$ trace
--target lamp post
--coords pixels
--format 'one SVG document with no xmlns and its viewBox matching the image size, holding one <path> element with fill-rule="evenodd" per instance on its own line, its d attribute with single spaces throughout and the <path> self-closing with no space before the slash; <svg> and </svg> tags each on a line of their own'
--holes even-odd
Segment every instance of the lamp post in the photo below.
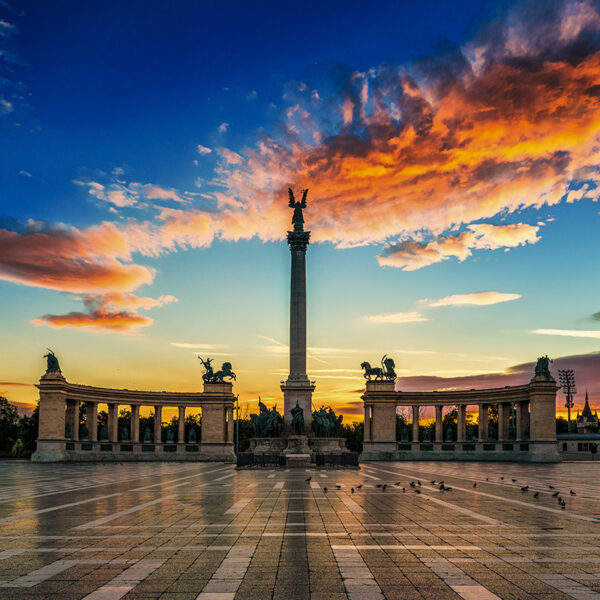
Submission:
<svg viewBox="0 0 600 600">
<path fill-rule="evenodd" d="M 567 370 L 558 370 L 560 384 L 565 394 L 566 398 L 565 406 L 568 411 L 568 421 L 567 432 L 571 433 L 571 418 L 570 413 L 572 408 L 574 407 L 573 396 L 576 392 L 575 378 L 573 369 Z"/>
</svg>

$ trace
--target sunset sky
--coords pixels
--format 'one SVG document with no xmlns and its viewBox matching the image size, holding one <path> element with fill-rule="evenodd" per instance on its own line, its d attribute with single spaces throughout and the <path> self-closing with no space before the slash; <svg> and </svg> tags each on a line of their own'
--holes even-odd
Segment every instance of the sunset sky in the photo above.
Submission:
<svg viewBox="0 0 600 600">
<path fill-rule="evenodd" d="M 399 389 L 479 388 L 527 383 L 537 356 L 549 354 L 553 369 L 574 368 L 579 391 L 575 402 L 581 407 L 587 386 L 592 406 L 600 405 L 600 219 L 597 188 L 600 168 L 600 5 L 592 1 L 496 2 L 341 2 L 31 1 L 0 0 L 0 396 L 34 405 L 47 347 L 55 351 L 68 381 L 117 388 L 189 391 L 202 389 L 198 354 L 233 363 L 242 409 L 255 410 L 257 397 L 284 406 L 279 384 L 288 374 L 289 251 L 284 237 L 291 218 L 286 189 L 310 188 L 304 224 L 312 233 L 307 259 L 309 376 L 317 381 L 314 405 L 329 404 L 351 418 L 362 411 L 360 361 L 378 364 L 384 353 L 396 359 Z"/>
</svg>

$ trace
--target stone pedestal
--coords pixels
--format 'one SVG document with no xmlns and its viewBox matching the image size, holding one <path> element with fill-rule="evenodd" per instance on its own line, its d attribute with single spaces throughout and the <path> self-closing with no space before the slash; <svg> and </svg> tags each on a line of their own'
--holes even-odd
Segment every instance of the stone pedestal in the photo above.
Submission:
<svg viewBox="0 0 600 600">
<path fill-rule="evenodd" d="M 40 391 L 39 412 L 39 429 L 36 450 L 30 459 L 34 462 L 53 462 L 65 460 L 66 448 L 65 432 L 66 422 L 66 406 L 67 396 L 61 385 L 66 381 L 59 371 L 47 373 L 42 377 L 37 387 Z"/>
<path fill-rule="evenodd" d="M 307 468 L 311 466 L 311 454 L 286 454 L 286 467 L 295 468 Z"/>
<path fill-rule="evenodd" d="M 305 434 L 310 434 L 312 427 L 312 396 L 315 386 L 308 379 L 302 380 L 293 380 L 289 379 L 281 385 L 281 389 L 284 395 L 284 422 L 286 427 L 290 432 L 292 429 L 292 415 L 290 411 L 297 403 L 303 409 Z"/>
</svg>

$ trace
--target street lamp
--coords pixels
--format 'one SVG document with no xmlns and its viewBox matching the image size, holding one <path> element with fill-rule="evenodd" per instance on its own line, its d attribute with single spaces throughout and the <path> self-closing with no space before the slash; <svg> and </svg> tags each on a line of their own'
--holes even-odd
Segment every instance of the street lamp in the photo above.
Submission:
<svg viewBox="0 0 600 600">
<path fill-rule="evenodd" d="M 573 396 L 576 392 L 575 378 L 573 369 L 567 370 L 558 370 L 558 373 L 561 387 L 562 387 L 566 397 L 566 402 L 565 406 L 568 411 L 568 423 L 567 432 L 570 433 L 571 429 L 571 419 L 570 415 L 571 409 L 574 407 Z"/>
</svg>

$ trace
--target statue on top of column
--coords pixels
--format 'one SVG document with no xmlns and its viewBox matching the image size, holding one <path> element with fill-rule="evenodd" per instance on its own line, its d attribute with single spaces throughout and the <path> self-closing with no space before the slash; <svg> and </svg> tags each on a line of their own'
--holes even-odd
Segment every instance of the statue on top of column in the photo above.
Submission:
<svg viewBox="0 0 600 600">
<path fill-rule="evenodd" d="M 547 355 L 537 359 L 537 363 L 535 369 L 535 376 L 541 376 L 549 379 L 551 378 L 551 374 L 549 369 L 549 365 L 551 361 Z"/>
<path fill-rule="evenodd" d="M 292 220 L 293 228 L 294 232 L 304 232 L 304 225 L 303 210 L 307 205 L 306 201 L 308 189 L 304 189 L 302 192 L 302 197 L 301 201 L 296 201 L 292 189 L 288 187 L 289 203 L 289 207 L 294 209 Z"/>
<path fill-rule="evenodd" d="M 52 350 L 48 349 L 49 353 L 43 356 L 47 359 L 47 368 L 46 373 L 57 372 L 61 372 L 60 366 L 57 358 Z"/>
</svg>

